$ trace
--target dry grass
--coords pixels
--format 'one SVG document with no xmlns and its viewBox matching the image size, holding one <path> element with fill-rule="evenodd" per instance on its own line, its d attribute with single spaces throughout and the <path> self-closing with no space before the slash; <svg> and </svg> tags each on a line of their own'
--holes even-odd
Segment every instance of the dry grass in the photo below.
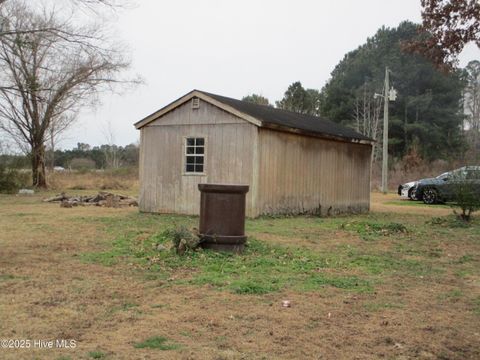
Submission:
<svg viewBox="0 0 480 360">
<path fill-rule="evenodd" d="M 411 200 L 398 198 L 398 195 L 392 193 L 386 194 L 378 192 L 371 192 L 371 210 L 374 212 L 394 212 L 400 214 L 410 214 L 428 216 L 446 216 L 452 214 L 452 209 L 445 205 L 437 205 L 435 206 L 427 205 L 420 201 L 412 202 Z"/>
<path fill-rule="evenodd" d="M 55 191 L 76 190 L 121 190 L 138 189 L 138 173 L 137 169 L 131 168 L 123 168 L 115 170 L 95 171 L 73 171 L 57 172 L 49 174 L 47 178 L 50 189 Z"/>
<path fill-rule="evenodd" d="M 198 278 L 224 279 L 233 270 L 227 266 L 211 269 L 215 262 L 207 257 L 205 261 L 191 256 L 182 258 L 165 255 L 166 264 L 151 257 L 147 246 L 160 230 L 175 223 L 196 224 L 197 218 L 138 214 L 137 209 L 84 207 L 67 209 L 41 202 L 42 194 L 31 197 L 0 196 L 0 338 L 25 339 L 75 339 L 79 343 L 75 349 L 0 349 L 2 359 L 266 359 L 412 359 L 479 359 L 480 354 L 480 224 L 478 220 L 469 228 L 431 225 L 432 216 L 445 216 L 450 209 L 397 203 L 394 195 L 373 194 L 372 214 L 368 215 L 323 219 L 306 217 L 250 220 L 247 225 L 248 234 L 285 257 L 282 265 L 264 251 L 259 253 L 255 272 L 273 277 L 275 271 L 297 270 L 297 262 L 288 262 L 298 254 L 305 258 L 327 258 L 322 268 L 305 270 L 305 276 L 354 276 L 369 282 L 371 291 L 363 291 L 339 287 L 332 283 L 300 290 L 295 282 L 263 294 L 238 294 L 230 290 L 229 284 L 199 283 Z M 389 233 L 375 230 L 375 224 L 389 224 L 395 222 L 405 224 L 409 232 Z M 98 261 L 85 261 L 87 254 L 111 255 L 113 260 L 107 267 Z M 282 299 L 291 300 L 292 308 L 282 308 Z M 243 274 L 241 258 L 237 258 L 239 274 Z M 300 272 L 291 279 L 303 281 Z M 122 250 L 135 249 L 135 256 Z"/>
</svg>

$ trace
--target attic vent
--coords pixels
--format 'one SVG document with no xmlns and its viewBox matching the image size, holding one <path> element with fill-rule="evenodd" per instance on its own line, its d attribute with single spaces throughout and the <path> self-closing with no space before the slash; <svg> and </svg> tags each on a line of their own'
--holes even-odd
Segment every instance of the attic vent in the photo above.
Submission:
<svg viewBox="0 0 480 360">
<path fill-rule="evenodd" d="M 195 97 L 195 98 L 192 99 L 192 109 L 199 109 L 200 105 L 200 99 Z"/>
</svg>

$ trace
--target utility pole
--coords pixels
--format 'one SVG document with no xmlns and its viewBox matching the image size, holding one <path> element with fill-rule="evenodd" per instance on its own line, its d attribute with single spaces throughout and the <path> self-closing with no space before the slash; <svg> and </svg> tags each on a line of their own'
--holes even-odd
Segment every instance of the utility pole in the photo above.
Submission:
<svg viewBox="0 0 480 360">
<path fill-rule="evenodd" d="M 389 78 L 389 70 L 387 66 L 385 69 L 384 102 L 384 112 L 383 135 L 383 145 L 382 168 L 382 191 L 385 195 L 388 190 L 388 128 L 389 118 L 388 120 L 389 112 L 389 95 L 390 91 Z"/>
</svg>

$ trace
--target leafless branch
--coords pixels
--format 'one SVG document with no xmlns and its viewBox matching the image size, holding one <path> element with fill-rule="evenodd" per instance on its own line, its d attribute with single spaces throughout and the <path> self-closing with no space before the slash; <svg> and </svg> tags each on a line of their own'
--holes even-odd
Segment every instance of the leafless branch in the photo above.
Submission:
<svg viewBox="0 0 480 360">
<path fill-rule="evenodd" d="M 3 19 L 8 14 L 10 29 L 32 29 L 32 31 L 11 31 L 0 36 L 0 66 L 3 70 L 0 74 L 0 130 L 10 135 L 17 143 L 27 145 L 32 156 L 33 183 L 44 187 L 45 157 L 45 141 L 52 141 L 73 124 L 81 107 L 90 106 L 100 92 L 114 89 L 117 85 L 137 83 L 139 81 L 120 77 L 121 73 L 128 69 L 130 63 L 123 55 L 124 49 L 110 41 L 103 33 L 100 25 L 77 26 L 68 18 L 62 18 L 53 10 L 40 12 L 32 10 L 25 3 L 17 1 L 9 1 L 0 6 L 0 15 Z M 50 29 L 41 32 L 37 29 Z"/>
</svg>

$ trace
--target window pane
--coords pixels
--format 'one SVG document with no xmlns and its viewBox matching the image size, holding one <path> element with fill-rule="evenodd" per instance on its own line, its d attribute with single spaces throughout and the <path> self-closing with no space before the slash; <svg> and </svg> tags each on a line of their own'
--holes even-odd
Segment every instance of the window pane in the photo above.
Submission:
<svg viewBox="0 0 480 360">
<path fill-rule="evenodd" d="M 204 169 L 205 139 L 203 138 L 186 138 L 185 151 L 185 171 L 189 173 L 203 173 Z"/>
</svg>

